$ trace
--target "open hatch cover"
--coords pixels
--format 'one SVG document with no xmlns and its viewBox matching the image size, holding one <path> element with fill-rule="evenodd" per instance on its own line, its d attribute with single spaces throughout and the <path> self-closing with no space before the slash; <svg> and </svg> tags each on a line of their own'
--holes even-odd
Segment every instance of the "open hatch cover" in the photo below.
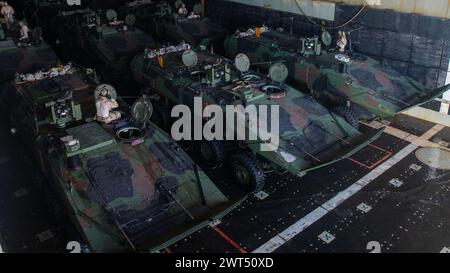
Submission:
<svg viewBox="0 0 450 273">
<path fill-rule="evenodd" d="M 142 97 L 135 101 L 132 106 L 131 109 L 131 113 L 133 120 L 139 123 L 144 123 L 150 120 L 151 117 L 153 113 L 153 106 L 151 100 L 146 96 L 142 96 Z"/>
</svg>

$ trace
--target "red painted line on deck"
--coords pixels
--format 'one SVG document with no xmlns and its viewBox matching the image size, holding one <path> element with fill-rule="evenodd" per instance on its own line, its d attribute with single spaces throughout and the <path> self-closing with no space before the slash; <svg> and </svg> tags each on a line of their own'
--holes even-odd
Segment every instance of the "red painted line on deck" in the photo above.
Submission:
<svg viewBox="0 0 450 273">
<path fill-rule="evenodd" d="M 393 153 L 392 152 L 375 145 L 371 144 L 368 145 L 370 146 L 385 153 L 386 153 L 386 155 L 371 165 L 370 166 L 365 164 L 350 157 L 346 158 L 349 160 L 361 166 L 370 170 L 374 169 L 375 167 L 379 165 L 390 157 L 391 157 Z"/>
<path fill-rule="evenodd" d="M 247 253 L 247 251 L 240 246 L 235 242 L 221 230 L 216 226 L 214 226 L 210 227 L 224 239 L 229 243 L 235 247 L 241 253 Z"/>
<path fill-rule="evenodd" d="M 392 154 L 392 152 L 383 148 L 380 147 L 373 144 L 370 144 L 368 145 L 374 148 L 390 154 Z"/>
<path fill-rule="evenodd" d="M 390 153 L 384 156 L 384 157 L 377 161 L 373 164 L 370 167 L 369 165 L 369 170 L 371 170 L 375 168 L 375 167 L 379 165 L 383 162 L 386 161 L 390 156 L 391 158 L 392 153 Z"/>
<path fill-rule="evenodd" d="M 369 166 L 363 163 L 349 157 L 347 159 L 353 162 L 354 163 L 359 165 L 367 169 L 369 169 Z"/>
<path fill-rule="evenodd" d="M 169 247 L 166 247 L 165 249 L 164 247 L 164 251 L 167 253 L 174 253 Z"/>
</svg>

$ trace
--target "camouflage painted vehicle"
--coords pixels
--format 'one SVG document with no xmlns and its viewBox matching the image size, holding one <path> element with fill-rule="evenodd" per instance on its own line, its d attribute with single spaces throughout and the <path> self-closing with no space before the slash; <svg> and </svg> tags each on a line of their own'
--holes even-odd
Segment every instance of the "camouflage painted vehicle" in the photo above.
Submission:
<svg viewBox="0 0 450 273">
<path fill-rule="evenodd" d="M 189 46 L 181 45 L 169 49 L 147 52 L 133 61 L 132 68 L 135 79 L 148 87 L 160 97 L 164 105 L 186 105 L 191 109 L 195 108 L 195 99 L 202 98 L 203 105 L 219 105 L 226 113 L 228 105 L 260 106 L 265 105 L 269 108 L 279 105 L 279 146 L 271 151 L 261 151 L 260 144 L 266 142 L 255 124 L 261 124 L 262 118 L 254 122 L 245 122 L 246 135 L 256 135 L 255 140 L 233 141 L 214 140 L 210 141 L 203 140 L 196 143 L 196 147 L 205 161 L 210 163 L 222 164 L 229 160 L 236 180 L 249 191 L 260 191 L 265 183 L 265 170 L 275 170 L 281 172 L 290 172 L 295 175 L 302 176 L 311 171 L 351 155 L 378 137 L 383 131 L 362 133 L 354 128 L 341 117 L 330 112 L 308 95 L 302 93 L 283 83 L 288 69 L 280 63 L 271 67 L 271 80 L 265 78 L 261 75 L 247 71 L 250 63 L 244 54 L 236 57 L 236 64 L 238 71 L 230 61 L 208 52 L 189 50 Z M 222 128 L 232 127 L 236 131 L 236 126 L 227 119 Z M 246 113 L 236 114 L 237 120 L 246 121 Z M 159 110 L 160 113 L 169 113 L 169 110 Z M 154 52 L 167 52 L 163 55 L 158 55 Z"/>
<path fill-rule="evenodd" d="M 176 6 L 180 4 L 178 0 L 174 8 L 166 1 L 150 2 L 143 1 L 138 4 L 134 2 L 129 3 L 119 11 L 119 14 L 133 14 L 136 18 L 136 23 L 138 27 L 158 37 L 157 39 L 172 42 L 179 43 L 184 41 L 196 47 L 203 46 L 209 48 L 218 46 L 222 47 L 224 39 L 229 35 L 227 30 L 209 19 L 200 15 L 201 11 L 200 5 L 197 5 L 193 8 L 196 15 L 194 18 L 180 16 L 174 11 L 179 9 Z"/>
<path fill-rule="evenodd" d="M 51 47 L 41 39 L 41 30 L 37 27 L 33 32 L 30 42 L 26 45 L 20 45 L 15 38 L 15 33 L 4 31 L 2 36 L 0 34 L 0 82 L 7 80 L 13 79 L 16 73 L 26 73 L 35 71 L 41 69 L 48 69 L 54 66 L 58 63 L 58 58 Z"/>
<path fill-rule="evenodd" d="M 34 3 L 38 9 L 51 7 L 52 8 L 63 9 L 85 7 L 89 7 L 95 9 L 99 9 L 118 8 L 123 4 L 124 0 L 82 0 L 76 3 L 78 1 L 72 0 L 33 0 Z M 74 3 L 71 5 L 68 3 Z"/>
<path fill-rule="evenodd" d="M 107 9 L 114 8 L 114 9 L 118 8 L 123 5 L 124 0 L 86 0 L 83 2 L 90 7 L 96 9 Z M 143 0 L 138 0 L 141 1 Z"/>
<path fill-rule="evenodd" d="M 371 120 L 375 118 L 389 119 L 399 112 L 427 102 L 436 98 L 450 89 L 450 85 L 433 90 L 429 90 L 417 82 L 401 74 L 370 57 L 355 53 L 350 55 L 337 52 L 333 50 L 324 51 L 318 37 L 301 39 L 291 36 L 284 32 L 263 27 L 258 29 L 260 33 L 256 35 L 256 29 L 250 29 L 245 32 L 238 32 L 228 37 L 225 43 L 226 56 L 234 56 L 238 53 L 246 53 L 259 68 L 267 69 L 270 62 L 277 62 L 282 61 L 289 69 L 289 82 L 298 87 L 309 90 L 323 105 L 345 116 L 347 120 L 357 127 L 360 120 Z"/>
<path fill-rule="evenodd" d="M 155 35 L 163 33 L 163 27 L 164 23 L 168 23 L 173 20 L 172 9 L 171 5 L 166 1 L 156 1 L 145 0 L 141 1 L 134 1 L 126 2 L 118 11 L 119 16 L 126 17 L 124 16 L 133 15 L 136 19 L 136 26 L 142 30 L 153 35 Z"/>
<path fill-rule="evenodd" d="M 34 12 L 39 9 L 52 8 L 65 10 L 70 9 L 76 9 L 80 7 L 81 7 L 85 8 L 88 1 L 80 1 L 80 4 L 76 3 L 77 1 L 68 0 L 36 0 L 29 4 L 31 5 L 35 5 L 32 7 Z M 71 6 L 69 3 L 71 1 L 74 3 Z"/>
<path fill-rule="evenodd" d="M 154 46 L 155 42 L 152 37 L 134 26 L 135 20 L 133 16 L 124 18 L 123 21 L 118 18 L 117 13 L 113 10 L 108 10 L 104 12 L 99 11 L 97 12 L 81 10 L 81 13 L 67 12 L 68 13 L 61 12 L 50 25 L 55 27 L 53 36 L 58 37 L 57 47 L 63 52 L 63 55 L 71 59 L 81 60 L 83 64 L 95 63 L 95 67 L 104 81 L 109 81 L 115 78 L 119 78 L 128 74 L 130 63 L 133 57 L 141 53 L 144 48 Z"/>
<path fill-rule="evenodd" d="M 131 108 L 123 101 L 118 99 L 120 109 L 126 117 L 111 125 L 105 125 L 93 120 L 95 113 L 95 96 L 99 90 L 97 81 L 92 77 L 93 73 L 65 65 L 49 73 L 36 74 L 34 79 L 25 75 L 10 83 L 2 92 L 2 107 L 11 118 L 12 132 L 17 133 L 32 150 L 38 163 L 49 179 L 48 189 L 54 189 L 64 204 L 64 211 L 72 220 L 91 252 L 147 252 L 161 249 L 207 225 L 211 221 L 221 217 L 239 203 L 227 199 L 208 177 L 183 151 L 169 136 L 147 120 L 151 117 L 152 107 L 147 97 L 142 97 L 135 101 Z M 109 88 L 111 97 L 117 97 L 114 89 L 106 84 L 101 86 Z"/>
</svg>

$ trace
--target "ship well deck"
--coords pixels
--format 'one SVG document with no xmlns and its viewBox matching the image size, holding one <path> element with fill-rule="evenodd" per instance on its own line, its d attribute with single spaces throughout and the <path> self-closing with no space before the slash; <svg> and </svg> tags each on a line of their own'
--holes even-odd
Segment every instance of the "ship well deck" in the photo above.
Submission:
<svg viewBox="0 0 450 273">
<path fill-rule="evenodd" d="M 249 196 L 247 200 L 221 220 L 166 248 L 163 252 L 367 252 L 380 248 L 381 252 L 448 252 L 450 247 L 450 181 L 447 153 L 450 149 L 450 119 L 446 116 L 420 108 L 416 108 L 395 118 L 390 124 L 375 122 L 364 125 L 374 128 L 388 126 L 380 138 L 353 156 L 300 178 L 288 174 L 282 175 L 271 173 L 265 191 Z M 8 125 L 3 121 L 0 131 L 0 170 L 2 177 L 0 188 L 0 243 L 4 252 L 31 252 L 52 251 L 65 252 L 67 242 L 77 240 L 76 234 L 63 228 L 53 221 L 40 191 L 33 186 L 33 180 L 41 179 L 31 158 L 18 139 L 10 135 Z M 229 197 L 237 197 L 244 194 L 234 185 L 226 169 L 205 169 L 208 174 Z"/>
</svg>

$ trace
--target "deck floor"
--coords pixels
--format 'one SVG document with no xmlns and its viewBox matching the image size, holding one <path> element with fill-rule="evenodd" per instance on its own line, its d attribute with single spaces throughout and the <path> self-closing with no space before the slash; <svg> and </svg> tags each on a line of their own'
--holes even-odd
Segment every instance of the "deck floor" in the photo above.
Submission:
<svg viewBox="0 0 450 273">
<path fill-rule="evenodd" d="M 221 220 L 166 248 L 163 252 L 215 253 L 264 252 L 378 252 L 450 252 L 450 172 L 432 168 L 418 160 L 414 153 L 423 145 L 447 148 L 450 141 L 449 128 L 407 116 L 401 115 L 392 122 L 384 134 L 372 144 L 351 157 L 300 178 L 289 175 L 270 174 L 264 198 L 252 195 L 237 208 Z M 75 234 L 62 227 L 47 210 L 41 192 L 33 187 L 33 180 L 38 179 L 37 170 L 18 138 L 11 136 L 7 127 L 2 125 L 0 131 L 0 170 L 2 180 L 0 187 L 0 242 L 4 251 L 17 252 L 65 252 L 67 242 L 77 239 Z M 224 192 L 231 198 L 236 198 L 243 194 L 233 184 L 232 180 L 223 169 L 205 170 Z M 374 123 L 369 126 L 380 126 Z"/>
</svg>

